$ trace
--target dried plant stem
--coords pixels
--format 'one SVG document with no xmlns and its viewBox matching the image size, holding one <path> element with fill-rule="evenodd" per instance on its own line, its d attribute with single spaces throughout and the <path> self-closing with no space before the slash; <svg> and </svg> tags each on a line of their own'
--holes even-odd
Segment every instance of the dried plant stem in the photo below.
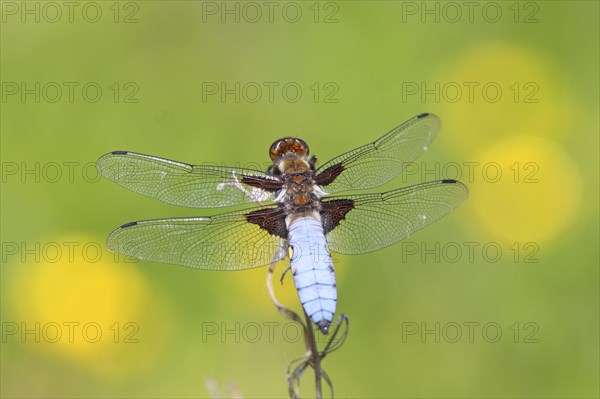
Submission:
<svg viewBox="0 0 600 399">
<path fill-rule="evenodd" d="M 298 390 L 299 386 L 300 378 L 309 366 L 314 369 L 315 375 L 315 398 L 322 399 L 322 380 L 325 380 L 330 389 L 332 399 L 334 394 L 332 382 L 329 377 L 320 365 L 325 356 L 341 347 L 345 340 L 348 334 L 349 320 L 345 314 L 341 314 L 335 327 L 323 351 L 319 352 L 315 334 L 316 330 L 312 328 L 312 323 L 309 316 L 304 312 L 305 321 L 295 312 L 287 308 L 278 301 L 274 293 L 272 282 L 276 261 L 273 261 L 270 266 L 266 282 L 268 292 L 277 309 L 286 317 L 297 322 L 302 326 L 306 352 L 305 356 L 296 359 L 289 363 L 287 368 L 288 390 L 291 398 L 298 398 L 299 394 Z M 338 342 L 335 340 L 342 326 L 346 326 Z"/>
</svg>

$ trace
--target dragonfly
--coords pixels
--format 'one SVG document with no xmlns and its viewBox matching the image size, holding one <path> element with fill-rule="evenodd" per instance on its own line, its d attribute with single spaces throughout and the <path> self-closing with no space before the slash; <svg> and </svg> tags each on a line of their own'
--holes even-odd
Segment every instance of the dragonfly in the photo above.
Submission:
<svg viewBox="0 0 600 399">
<path fill-rule="evenodd" d="M 286 137 L 275 141 L 268 152 L 272 163 L 265 172 L 253 169 L 210 165 L 194 165 L 128 151 L 113 151 L 97 159 L 97 169 L 101 175 L 132 191 L 173 205 L 195 208 L 216 208 L 246 204 L 245 209 L 210 216 L 184 217 L 135 221 L 124 224 L 110 234 L 106 243 L 110 250 L 143 260 L 215 271 L 236 271 L 264 266 L 289 258 L 291 273 L 304 311 L 322 333 L 327 334 L 336 311 L 337 295 L 336 282 L 331 252 L 348 255 L 369 253 L 397 243 L 449 213 L 468 198 L 468 188 L 457 180 L 447 179 L 428 182 L 380 193 L 343 193 L 379 187 L 400 175 L 408 165 L 427 149 L 439 131 L 441 121 L 434 114 L 424 113 L 404 122 L 375 141 L 344 153 L 317 167 L 317 157 L 310 156 L 308 143 L 298 138 Z"/>
</svg>

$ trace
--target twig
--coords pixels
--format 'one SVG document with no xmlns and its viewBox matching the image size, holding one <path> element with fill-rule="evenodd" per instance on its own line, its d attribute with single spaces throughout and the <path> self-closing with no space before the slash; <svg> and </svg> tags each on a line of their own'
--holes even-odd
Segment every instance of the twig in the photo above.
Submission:
<svg viewBox="0 0 600 399">
<path fill-rule="evenodd" d="M 349 319 L 345 314 L 341 314 L 337 322 L 334 330 L 323 351 L 319 352 L 317 346 L 315 333 L 309 316 L 304 311 L 305 323 L 298 314 L 282 305 L 277 299 L 274 293 L 272 282 L 276 261 L 274 260 L 270 265 L 266 281 L 268 293 L 276 307 L 284 316 L 300 324 L 303 328 L 306 351 L 305 355 L 290 362 L 286 370 L 288 382 L 288 391 L 291 398 L 299 398 L 299 383 L 301 377 L 309 366 L 314 369 L 315 375 L 315 384 L 316 398 L 322 399 L 322 380 L 325 380 L 330 390 L 332 399 L 334 395 L 333 385 L 330 378 L 321 366 L 321 362 L 327 355 L 340 348 L 345 341 L 349 331 Z M 345 328 L 338 342 L 335 340 L 343 325 L 345 325 Z"/>
</svg>

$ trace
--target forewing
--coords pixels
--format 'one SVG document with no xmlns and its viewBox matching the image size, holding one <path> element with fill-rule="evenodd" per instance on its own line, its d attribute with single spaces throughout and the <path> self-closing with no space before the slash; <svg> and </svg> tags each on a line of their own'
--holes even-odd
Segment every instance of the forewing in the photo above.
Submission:
<svg viewBox="0 0 600 399">
<path fill-rule="evenodd" d="M 239 211 L 208 217 L 176 218 L 138 221 L 126 224 L 112 232 L 107 241 L 107 246 L 113 251 L 122 253 L 139 259 L 162 263 L 167 263 L 205 270 L 226 271 L 249 269 L 265 265 L 285 257 L 283 232 L 277 230 L 285 216 L 280 208 L 258 208 L 253 211 Z"/>
<path fill-rule="evenodd" d="M 98 159 L 96 164 L 98 172 L 105 177 L 130 190 L 175 205 L 199 208 L 221 207 L 245 203 L 270 201 L 274 199 L 276 191 L 280 189 L 282 184 L 280 179 L 256 170 L 218 166 L 192 165 L 147 155 L 123 151 L 116 151 L 107 154 Z"/>
<path fill-rule="evenodd" d="M 467 199 L 468 193 L 466 186 L 454 180 L 443 180 L 425 183 L 378 194 L 372 194 L 332 197 L 327 201 L 323 201 L 323 209 L 321 213 L 329 247 L 332 251 L 344 254 L 361 254 L 381 249 L 404 239 L 449 213 Z"/>
<path fill-rule="evenodd" d="M 414 161 L 420 154 L 426 150 L 437 134 L 440 126 L 439 118 L 432 114 L 421 114 L 401 124 L 374 142 L 355 149 L 332 159 L 318 168 L 316 180 L 328 193 L 366 189 L 379 186 L 393 179 L 402 173 L 407 163 Z"/>
</svg>

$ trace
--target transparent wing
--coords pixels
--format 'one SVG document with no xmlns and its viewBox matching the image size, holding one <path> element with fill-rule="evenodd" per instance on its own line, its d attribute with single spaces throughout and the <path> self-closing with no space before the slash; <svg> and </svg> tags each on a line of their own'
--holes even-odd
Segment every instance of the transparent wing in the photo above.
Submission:
<svg viewBox="0 0 600 399">
<path fill-rule="evenodd" d="M 393 244 L 434 222 L 450 212 L 466 200 L 468 195 L 468 190 L 462 183 L 452 180 L 442 180 L 433 182 L 424 183 L 383 193 L 335 197 L 330 198 L 325 208 L 331 209 L 332 218 L 340 221 L 327 235 L 328 246 L 332 251 L 344 254 L 361 254 L 377 250 Z M 333 219 L 325 213 L 321 215 L 326 220 Z"/>
<path fill-rule="evenodd" d="M 374 142 L 355 149 L 339 156 L 320 166 L 317 171 L 317 176 L 321 175 L 321 182 L 326 192 L 333 193 L 345 191 L 360 190 L 379 186 L 393 179 L 402 173 L 406 163 L 414 161 L 420 154 L 426 150 L 437 134 L 440 127 L 440 121 L 438 117 L 432 114 L 421 114 L 401 124 Z"/>
<path fill-rule="evenodd" d="M 285 240 L 248 221 L 248 210 L 227 213 L 210 217 L 176 218 L 138 221 L 126 224 L 112 232 L 107 241 L 107 246 L 113 251 L 132 256 L 139 259 L 162 263 L 167 263 L 205 270 L 226 271 L 240 270 L 258 267 L 285 258 L 287 251 L 283 251 Z M 276 208 L 258 208 L 256 212 L 272 211 L 279 212 Z"/>
<path fill-rule="evenodd" d="M 250 169 L 234 168 L 218 166 L 191 165 L 157 157 L 124 151 L 115 151 L 99 158 L 96 163 L 97 170 L 101 175 L 130 190 L 175 205 L 200 208 L 221 207 L 245 203 L 271 201 L 281 184 L 279 179 L 261 172 Z"/>
</svg>

